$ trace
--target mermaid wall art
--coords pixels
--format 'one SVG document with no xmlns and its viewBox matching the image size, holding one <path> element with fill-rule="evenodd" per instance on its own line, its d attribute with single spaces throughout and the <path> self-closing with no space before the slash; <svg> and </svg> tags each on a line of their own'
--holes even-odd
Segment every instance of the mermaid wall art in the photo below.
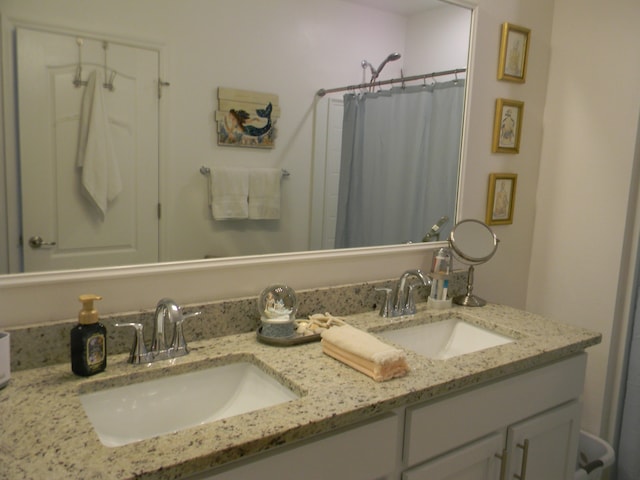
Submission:
<svg viewBox="0 0 640 480">
<path fill-rule="evenodd" d="M 226 88 L 220 87 L 218 91 L 219 108 L 216 113 L 218 141 L 218 145 L 266 148 L 273 148 L 276 134 L 275 124 L 280 114 L 277 95 Z"/>
</svg>

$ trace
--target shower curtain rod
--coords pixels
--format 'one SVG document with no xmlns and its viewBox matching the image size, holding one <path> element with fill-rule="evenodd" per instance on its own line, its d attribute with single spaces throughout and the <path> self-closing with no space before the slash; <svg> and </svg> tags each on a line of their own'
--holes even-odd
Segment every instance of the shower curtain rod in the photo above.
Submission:
<svg viewBox="0 0 640 480">
<path fill-rule="evenodd" d="M 455 69 L 436 72 L 425 74 L 417 75 L 395 79 L 381 81 L 377 81 L 372 83 L 364 83 L 342 87 L 338 87 L 329 89 L 321 89 L 317 91 L 316 95 L 322 97 L 327 94 L 336 92 L 354 90 L 381 86 L 395 83 L 399 83 L 403 84 L 412 81 L 425 80 L 428 78 L 434 78 L 439 76 L 452 75 L 456 75 L 460 73 L 465 73 L 467 69 L 464 68 L 460 69 Z"/>
</svg>

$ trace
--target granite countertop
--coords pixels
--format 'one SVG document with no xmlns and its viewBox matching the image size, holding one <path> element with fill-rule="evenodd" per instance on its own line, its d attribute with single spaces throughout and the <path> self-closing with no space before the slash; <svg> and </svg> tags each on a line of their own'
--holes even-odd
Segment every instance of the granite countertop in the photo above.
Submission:
<svg viewBox="0 0 640 480">
<path fill-rule="evenodd" d="M 241 457 L 361 421 L 394 408 L 430 399 L 570 356 L 600 342 L 599 334 L 505 306 L 491 305 L 481 308 L 456 307 L 444 310 L 428 311 L 425 304 L 420 304 L 416 315 L 393 319 L 382 318 L 372 312 L 343 317 L 352 325 L 370 331 L 387 327 L 438 320 L 454 315 L 462 316 L 468 321 L 516 338 L 512 343 L 446 360 L 431 360 L 411 352 L 406 353 L 411 372 L 405 377 L 379 383 L 322 353 L 320 342 L 287 347 L 277 347 L 259 343 L 254 332 L 190 342 L 191 353 L 185 357 L 144 366 L 126 364 L 127 355 L 110 355 L 107 371 L 86 379 L 74 376 L 68 363 L 14 372 L 8 386 L 0 392 L 0 477 L 9 479 L 72 478 L 112 479 L 139 478 L 176 478 L 220 465 Z M 265 368 L 302 397 L 283 404 L 120 447 L 107 447 L 101 444 L 80 403 L 78 393 L 138 381 L 144 378 L 181 372 L 245 359 Z"/>
</svg>

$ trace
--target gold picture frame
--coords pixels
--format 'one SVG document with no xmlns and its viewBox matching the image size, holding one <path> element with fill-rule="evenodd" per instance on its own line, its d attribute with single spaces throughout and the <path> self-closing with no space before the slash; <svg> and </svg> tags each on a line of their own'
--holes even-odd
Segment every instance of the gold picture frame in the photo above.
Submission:
<svg viewBox="0 0 640 480">
<path fill-rule="evenodd" d="M 489 189 L 488 193 L 485 223 L 488 225 L 504 225 L 513 223 L 513 217 L 517 180 L 517 174 L 503 173 L 492 173 L 489 177 Z"/>
<path fill-rule="evenodd" d="M 496 102 L 494 121 L 492 149 L 492 153 L 510 153 L 515 154 L 519 153 L 524 109 L 524 102 L 513 100 L 498 98 Z"/>
<path fill-rule="evenodd" d="M 526 79 L 527 64 L 530 39 L 530 29 L 505 22 L 503 22 L 502 27 L 499 56 L 499 61 L 497 78 L 500 80 L 524 83 Z"/>
</svg>

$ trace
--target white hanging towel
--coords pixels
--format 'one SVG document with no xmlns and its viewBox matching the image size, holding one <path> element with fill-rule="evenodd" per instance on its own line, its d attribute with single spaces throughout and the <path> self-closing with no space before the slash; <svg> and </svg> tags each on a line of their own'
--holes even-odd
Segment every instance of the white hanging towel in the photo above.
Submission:
<svg viewBox="0 0 640 480">
<path fill-rule="evenodd" d="M 281 169 L 270 168 L 268 169 L 262 169 L 252 170 L 249 175 L 249 219 L 280 219 L 281 192 L 280 188 L 282 173 Z"/>
<path fill-rule="evenodd" d="M 103 220 L 107 212 L 108 204 L 116 198 L 123 188 L 117 159 L 115 153 L 107 114 L 104 103 L 102 72 L 93 70 L 89 75 L 81 107 L 77 159 L 76 166 L 82 169 L 82 185 L 88 197 L 101 213 Z"/>
<path fill-rule="evenodd" d="M 211 176 L 212 190 L 211 212 L 215 220 L 236 219 L 244 219 L 248 218 L 249 175 L 247 169 L 235 168 L 218 167 L 212 169 Z"/>
</svg>

